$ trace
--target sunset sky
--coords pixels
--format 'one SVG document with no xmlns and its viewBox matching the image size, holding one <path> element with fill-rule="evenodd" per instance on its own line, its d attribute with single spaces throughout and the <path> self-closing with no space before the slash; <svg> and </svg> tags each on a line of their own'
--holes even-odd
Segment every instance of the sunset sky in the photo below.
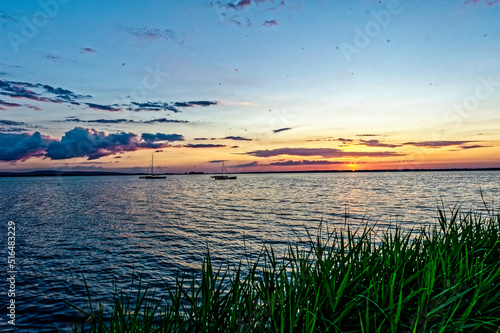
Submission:
<svg viewBox="0 0 500 333">
<path fill-rule="evenodd" d="M 22 171 L 46 169 L 77 170 L 145 171 L 152 153 L 164 172 L 219 171 L 222 160 L 231 172 L 294 170 L 339 170 L 500 167 L 500 0 L 372 1 L 283 0 L 165 1 L 68 0 L 4 1 L 0 2 L 0 171 Z"/>
</svg>

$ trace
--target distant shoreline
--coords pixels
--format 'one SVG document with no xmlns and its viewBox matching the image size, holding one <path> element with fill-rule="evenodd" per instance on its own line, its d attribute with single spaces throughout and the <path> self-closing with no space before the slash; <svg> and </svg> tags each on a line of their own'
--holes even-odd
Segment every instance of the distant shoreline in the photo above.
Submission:
<svg viewBox="0 0 500 333">
<path fill-rule="evenodd" d="M 444 171 L 448 172 L 453 171 L 500 171 L 500 167 L 498 168 L 456 168 L 434 169 L 393 169 L 371 170 L 358 170 L 354 171 L 350 170 L 318 170 L 296 171 L 265 171 L 247 172 L 233 173 L 236 174 L 279 174 L 312 173 L 361 173 L 374 172 L 378 173 L 385 172 L 435 172 Z M 147 173 L 126 173 L 120 172 L 90 171 L 68 171 L 46 170 L 39 170 L 41 171 L 19 172 L 0 172 L 0 177 L 60 177 L 83 176 L 137 176 L 144 175 Z M 165 173 L 165 175 L 206 175 L 215 174 L 217 173 Z"/>
</svg>

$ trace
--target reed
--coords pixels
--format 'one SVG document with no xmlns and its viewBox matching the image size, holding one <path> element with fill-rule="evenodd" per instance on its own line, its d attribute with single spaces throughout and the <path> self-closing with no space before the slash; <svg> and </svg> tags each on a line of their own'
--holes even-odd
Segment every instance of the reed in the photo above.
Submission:
<svg viewBox="0 0 500 333">
<path fill-rule="evenodd" d="M 474 212 L 462 213 L 458 209 L 446 210 L 442 208 L 438 210 L 438 225 L 417 230 L 406 231 L 398 226 L 380 234 L 367 225 L 360 229 L 329 230 L 326 234 L 311 235 L 307 247 L 290 244 L 284 258 L 279 259 L 272 247 L 265 247 L 257 260 L 232 267 L 213 267 L 208 250 L 203 261 L 201 272 L 196 276 L 178 275 L 173 285 L 167 285 L 168 293 L 159 298 L 139 281 L 135 292 L 129 295 L 117 290 L 111 310 L 105 310 L 103 304 L 92 307 L 91 291 L 87 289 L 88 305 L 85 309 L 74 306 L 86 321 L 73 327 L 74 332 L 500 332 L 500 214 L 489 212 L 485 216 Z"/>
</svg>

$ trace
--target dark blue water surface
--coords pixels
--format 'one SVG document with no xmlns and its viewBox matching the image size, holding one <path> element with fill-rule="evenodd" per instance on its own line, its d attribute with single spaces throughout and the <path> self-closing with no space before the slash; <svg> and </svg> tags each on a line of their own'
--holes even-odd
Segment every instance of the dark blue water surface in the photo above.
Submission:
<svg viewBox="0 0 500 333">
<path fill-rule="evenodd" d="M 408 228 L 436 222 L 437 208 L 442 200 L 449 208 L 460 203 L 465 210 L 484 208 L 480 193 L 482 191 L 488 207 L 497 209 L 500 190 L 500 172 L 459 171 L 453 172 L 403 172 L 364 173 L 278 174 L 239 175 L 236 181 L 215 181 L 207 175 L 168 176 L 162 180 L 144 180 L 133 176 L 0 178 L 0 220 L 2 268 L 0 330 L 10 330 L 6 309 L 8 285 L 6 281 L 7 261 L 7 222 L 16 222 L 16 328 L 50 328 L 49 322 L 66 331 L 75 313 L 63 301 L 82 305 L 85 300 L 84 276 L 96 300 L 109 301 L 114 282 L 124 281 L 121 286 L 128 286 L 133 272 L 145 279 L 161 294 L 166 283 L 172 282 L 177 272 L 194 272 L 200 268 L 202 258 L 208 246 L 214 260 L 219 263 L 239 261 L 247 253 L 259 253 L 264 243 L 281 249 L 300 238 L 307 239 L 306 229 L 314 233 L 321 223 L 343 228 L 345 213 L 349 215 L 348 224 L 376 223 L 379 228 L 388 228 L 396 222 Z"/>
</svg>

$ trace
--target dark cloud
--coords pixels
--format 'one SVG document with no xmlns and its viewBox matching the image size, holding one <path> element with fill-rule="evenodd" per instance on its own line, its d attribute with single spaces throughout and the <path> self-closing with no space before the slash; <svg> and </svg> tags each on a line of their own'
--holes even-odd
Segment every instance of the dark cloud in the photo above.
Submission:
<svg viewBox="0 0 500 333">
<path fill-rule="evenodd" d="M 97 53 L 97 51 L 95 49 L 87 47 L 79 49 L 81 50 L 81 53 Z"/>
<path fill-rule="evenodd" d="M 2 110 L 6 110 L 5 107 L 20 107 L 21 105 L 16 103 L 12 103 L 6 102 L 2 100 L 0 100 L 0 109 Z"/>
<path fill-rule="evenodd" d="M 267 20 L 261 25 L 268 27 L 273 27 L 278 25 L 278 21 L 276 20 Z"/>
<path fill-rule="evenodd" d="M 131 120 L 123 119 L 123 118 L 121 119 L 103 119 L 89 120 L 85 122 L 90 123 L 97 123 L 110 124 L 125 123 L 134 122 Z M 80 121 L 82 120 L 77 119 Z"/>
<path fill-rule="evenodd" d="M 60 142 L 58 141 L 50 143 L 46 150 L 45 156 L 55 160 L 62 159 L 68 159 L 76 157 L 87 157 L 88 160 L 98 159 L 102 157 L 112 155 L 123 152 L 128 152 L 143 149 L 158 149 L 170 146 L 167 142 L 157 142 L 164 141 L 159 133 L 155 135 L 157 140 L 154 138 L 148 141 L 136 134 L 123 132 L 115 134 L 110 134 L 92 129 L 77 127 L 65 133 Z"/>
<path fill-rule="evenodd" d="M 290 130 L 293 129 L 288 127 L 286 128 L 282 128 L 274 130 L 273 129 L 273 133 L 277 133 Z"/>
<path fill-rule="evenodd" d="M 439 148 L 451 146 L 458 146 L 473 142 L 477 142 L 475 141 L 425 141 L 421 142 L 407 142 L 402 145 L 409 145 L 421 147 L 434 148 Z"/>
<path fill-rule="evenodd" d="M 171 141 L 169 142 L 176 141 L 184 141 L 184 139 L 182 135 L 176 134 L 165 134 L 159 133 L 153 134 L 147 133 L 143 133 L 142 135 L 142 139 L 147 142 L 166 141 Z"/>
<path fill-rule="evenodd" d="M 24 161 L 33 156 L 37 156 L 44 153 L 45 149 L 55 140 L 48 136 L 41 135 L 38 131 L 32 134 L 26 133 L 20 134 L 0 133 L 0 161 L 9 162 Z"/>
<path fill-rule="evenodd" d="M 468 145 L 466 146 L 460 146 L 459 148 L 463 150 L 469 149 L 486 148 L 490 148 L 493 146 L 477 145 Z"/>
<path fill-rule="evenodd" d="M 190 101 L 188 102 L 176 102 L 172 105 L 175 107 L 196 107 L 194 106 L 206 107 L 216 105 L 220 104 L 219 103 L 218 101 Z"/>
<path fill-rule="evenodd" d="M 226 145 L 218 144 L 187 144 L 183 147 L 194 148 L 217 148 L 226 147 Z"/>
<path fill-rule="evenodd" d="M 163 102 L 146 102 L 142 103 L 132 102 L 130 103 L 133 107 L 128 108 L 133 111 L 160 111 L 165 110 L 165 106 L 169 105 Z"/>
<path fill-rule="evenodd" d="M 77 94 L 69 90 L 61 88 L 56 88 L 49 85 L 41 84 L 34 84 L 23 82 L 0 80 L 0 94 L 14 98 L 22 98 L 41 102 L 64 103 L 76 103 L 76 100 L 89 98 L 92 96 Z M 44 96 L 45 92 L 51 95 L 49 96 Z"/>
<path fill-rule="evenodd" d="M 194 139 L 194 140 L 199 141 L 218 140 L 227 140 L 246 141 L 252 141 L 252 139 L 245 138 L 240 136 L 225 136 L 227 137 L 219 138 L 209 138 L 199 137 Z"/>
<path fill-rule="evenodd" d="M 245 138 L 240 136 L 228 136 L 221 139 L 233 140 L 240 141 L 252 141 L 252 139 Z"/>
<path fill-rule="evenodd" d="M 59 62 L 61 60 L 60 56 L 51 54 L 48 54 L 46 57 L 47 59 L 52 61 Z"/>
<path fill-rule="evenodd" d="M 401 147 L 402 145 L 384 143 L 374 139 L 375 140 L 361 140 L 359 141 L 359 145 L 362 145 L 370 147 L 383 147 L 392 148 Z"/>
<path fill-rule="evenodd" d="M 146 121 L 143 122 L 147 124 L 162 123 L 188 123 L 188 121 L 184 120 L 178 120 L 163 118 L 157 118 L 159 119 L 154 119 Z"/>
<path fill-rule="evenodd" d="M 0 120 L 0 125 L 17 126 L 26 126 L 27 124 L 23 122 L 12 121 L 8 120 Z"/>
<path fill-rule="evenodd" d="M 0 19 L 6 21 L 13 23 L 17 23 L 18 21 L 17 19 L 0 11 Z"/>
<path fill-rule="evenodd" d="M 357 134 L 358 137 L 371 137 L 380 136 L 382 135 L 376 134 Z"/>
<path fill-rule="evenodd" d="M 212 160 L 207 163 L 210 163 L 219 164 L 223 162 L 227 162 L 227 160 Z"/>
<path fill-rule="evenodd" d="M 122 107 L 121 109 L 118 105 L 103 105 L 92 103 L 84 103 L 88 106 L 93 109 L 98 110 L 114 112 L 117 112 L 122 111 Z"/>
<path fill-rule="evenodd" d="M 307 165 L 324 165 L 343 164 L 347 164 L 351 162 L 342 161 L 338 161 L 318 160 L 302 160 L 298 161 L 288 160 L 287 161 L 283 161 L 273 162 L 266 165 L 275 166 L 286 166 Z"/>
<path fill-rule="evenodd" d="M 128 105 L 128 110 L 133 111 L 160 111 L 167 110 L 176 113 L 183 112 L 178 108 L 197 107 L 206 107 L 216 105 L 218 105 L 219 101 L 200 101 L 178 102 L 163 102 L 160 101 L 156 102 L 145 102 L 141 103 L 137 102 L 131 102 L 129 106 Z"/>
<path fill-rule="evenodd" d="M 70 122 L 93 123 L 111 124 L 126 123 L 142 123 L 146 124 L 165 123 L 188 123 L 188 121 L 182 120 L 176 120 L 164 118 L 154 119 L 146 121 L 139 121 L 124 119 L 125 118 L 117 119 L 104 119 L 86 120 L 82 120 L 78 118 L 74 117 L 68 117 L 67 119 L 57 122 Z"/>
<path fill-rule="evenodd" d="M 320 156 L 324 158 L 356 157 L 379 157 L 400 156 L 404 156 L 405 154 L 398 153 L 394 152 L 365 152 L 343 151 L 339 149 L 329 148 L 278 148 L 280 149 L 266 150 L 260 150 L 248 152 L 245 154 L 260 157 L 272 157 L 284 155 L 297 156 Z"/>
</svg>

